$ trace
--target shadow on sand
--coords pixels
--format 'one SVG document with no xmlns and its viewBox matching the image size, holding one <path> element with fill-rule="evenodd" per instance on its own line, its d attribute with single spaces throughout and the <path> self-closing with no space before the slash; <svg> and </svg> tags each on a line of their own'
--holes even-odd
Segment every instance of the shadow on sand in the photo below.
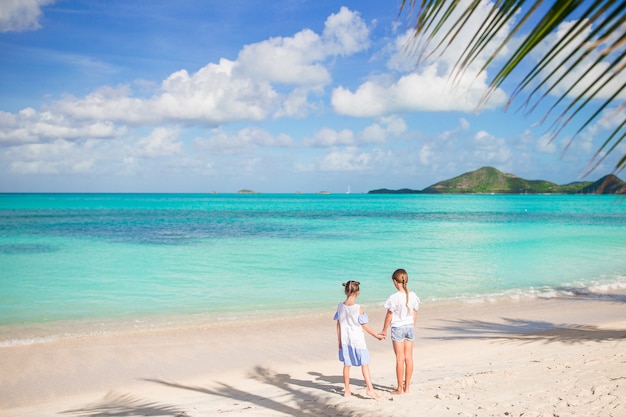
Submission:
<svg viewBox="0 0 626 417">
<path fill-rule="evenodd" d="M 491 339 L 495 340 L 528 343 L 553 343 L 557 342 L 561 343 L 572 344 L 594 341 L 596 342 L 621 340 L 626 338 L 626 329 L 608 329 L 590 325 L 558 324 L 542 321 L 538 321 L 503 318 L 501 322 L 493 322 L 474 320 L 445 320 L 443 325 L 429 329 L 432 330 L 446 332 L 446 336 L 433 336 L 428 339 L 447 340 L 456 340 L 465 339 L 486 340 Z"/>
<path fill-rule="evenodd" d="M 62 414 L 89 417 L 114 417 L 157 416 L 180 417 L 191 417 L 179 408 L 174 406 L 147 401 L 128 394 L 119 394 L 111 392 L 106 395 L 103 400 L 98 403 L 91 404 L 79 409 L 68 410 L 61 413 Z"/>
<path fill-rule="evenodd" d="M 278 389 L 271 398 L 255 395 L 224 383 L 218 383 L 218 388 L 210 388 L 191 386 L 155 379 L 146 379 L 148 381 L 176 388 L 195 391 L 209 395 L 229 398 L 243 404 L 292 416 L 330 416 L 343 417 L 354 416 L 354 410 L 350 409 L 344 410 L 329 402 L 330 397 L 326 395 L 318 395 L 315 390 L 329 393 L 335 396 L 343 396 L 343 380 L 341 376 L 329 376 L 316 372 L 308 372 L 312 379 L 296 379 L 287 374 L 274 372 L 264 367 L 255 367 L 248 377 L 266 385 L 270 385 Z M 375 389 L 390 391 L 393 388 L 374 385 Z M 358 380 L 350 381 L 355 386 L 362 386 L 363 382 Z M 353 393 L 354 397 L 373 401 L 372 399 Z M 377 416 L 374 412 L 371 416 Z"/>
<path fill-rule="evenodd" d="M 436 332 L 445 332 L 445 335 L 428 337 L 427 339 L 442 340 L 455 340 L 466 339 L 507 341 L 521 343 L 560 343 L 573 344 L 591 341 L 597 342 L 622 340 L 626 338 L 626 329 L 613 329 L 601 328 L 591 325 L 567 324 L 559 324 L 543 321 L 516 319 L 503 317 L 500 321 L 459 320 L 441 320 L 442 325 L 427 328 Z M 597 294 L 583 288 L 568 287 L 558 289 L 562 294 L 570 294 L 558 297 L 569 302 L 584 301 L 619 303 L 626 303 L 626 294 Z M 576 304 L 572 304 L 569 308 L 576 308 Z"/>
<path fill-rule="evenodd" d="M 596 326 L 567 325 L 559 325 L 543 321 L 537 321 L 510 319 L 504 318 L 502 323 L 473 320 L 452 320 L 444 321 L 444 325 L 429 329 L 451 333 L 444 336 L 433 336 L 428 339 L 447 340 L 472 339 L 489 339 L 505 341 L 529 343 L 537 342 L 544 343 L 555 343 L 555 342 L 572 344 L 590 341 L 600 342 L 610 340 L 620 340 L 626 338 L 626 329 L 601 329 Z"/>
<path fill-rule="evenodd" d="M 277 389 L 270 397 L 259 396 L 225 383 L 217 382 L 215 388 L 187 385 L 171 381 L 156 379 L 143 379 L 146 381 L 177 389 L 193 391 L 203 394 L 232 399 L 233 403 L 229 410 L 216 410 L 216 412 L 244 413 L 253 409 L 270 410 L 287 416 L 323 416 L 346 417 L 355 416 L 355 410 L 349 408 L 343 409 L 330 401 L 333 397 L 326 394 L 319 395 L 320 391 L 336 397 L 343 397 L 343 380 L 341 376 L 324 375 L 318 372 L 308 372 L 312 379 L 296 379 L 287 374 L 274 372 L 264 367 L 255 367 L 248 377 L 266 385 L 271 385 Z M 135 416 L 194 417 L 181 407 L 145 401 L 130 395 L 118 395 L 110 393 L 99 403 L 89 405 L 83 408 L 65 411 L 63 414 L 76 416 L 91 417 Z M 376 390 L 383 391 L 390 391 L 394 388 L 374 385 Z M 353 386 L 363 386 L 363 381 L 353 380 Z M 370 398 L 352 394 L 354 397 L 370 400 Z M 382 414 L 370 413 L 374 417 L 382 417 Z"/>
</svg>

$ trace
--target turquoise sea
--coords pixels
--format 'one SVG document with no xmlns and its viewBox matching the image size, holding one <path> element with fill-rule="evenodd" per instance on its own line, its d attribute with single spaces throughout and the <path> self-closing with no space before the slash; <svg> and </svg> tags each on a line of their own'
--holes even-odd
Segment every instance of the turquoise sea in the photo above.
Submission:
<svg viewBox="0 0 626 417">
<path fill-rule="evenodd" d="M 360 303 L 378 307 L 394 289 L 389 278 L 394 269 L 404 267 L 409 273 L 409 288 L 417 292 L 424 303 L 434 301 L 487 302 L 491 299 L 548 296 L 598 289 L 626 287 L 626 199 L 614 196 L 552 195 L 347 195 L 279 194 L 269 195 L 206 194 L 0 194 L 0 345 L 27 343 L 62 336 L 113 331 L 124 326 L 138 328 L 252 317 L 265 314 L 297 314 L 330 309 L 343 299 L 341 282 L 356 280 L 361 282 Z"/>
</svg>

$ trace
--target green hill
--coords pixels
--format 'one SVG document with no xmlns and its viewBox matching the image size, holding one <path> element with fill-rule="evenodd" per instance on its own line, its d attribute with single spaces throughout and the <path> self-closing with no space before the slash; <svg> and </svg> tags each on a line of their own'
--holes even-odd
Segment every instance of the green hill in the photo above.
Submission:
<svg viewBox="0 0 626 417">
<path fill-rule="evenodd" d="M 531 181 L 523 179 L 511 174 L 506 174 L 492 167 L 484 167 L 477 170 L 463 174 L 454 178 L 439 182 L 423 190 L 424 193 L 468 193 L 472 194 L 481 193 L 550 193 L 559 192 L 559 185 L 546 181 L 537 180 Z"/>
<path fill-rule="evenodd" d="M 626 184 L 620 179 L 613 175 L 608 175 L 595 182 L 575 182 L 564 185 L 560 185 L 544 180 L 527 180 L 511 174 L 506 174 L 492 167 L 483 167 L 477 170 L 465 173 L 454 178 L 442 181 L 428 187 L 421 191 L 408 189 L 396 190 L 381 189 L 368 192 L 374 194 L 405 194 L 414 193 L 437 194 L 557 194 L 575 194 L 579 193 L 590 194 L 605 194 L 626 193 Z"/>
<path fill-rule="evenodd" d="M 611 174 L 602 178 L 597 181 L 586 186 L 582 188 L 581 193 L 588 194 L 626 194 L 626 183 L 616 176 Z"/>
</svg>

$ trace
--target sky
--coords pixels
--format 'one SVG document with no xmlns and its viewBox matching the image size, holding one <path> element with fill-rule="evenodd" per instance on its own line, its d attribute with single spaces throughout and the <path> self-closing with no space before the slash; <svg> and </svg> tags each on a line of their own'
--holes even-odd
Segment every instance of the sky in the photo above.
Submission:
<svg viewBox="0 0 626 417">
<path fill-rule="evenodd" d="M 399 14 L 400 1 L 360 0 L 351 1 L 289 0 L 257 1 L 171 0 L 0 0 L 0 192 L 129 192 L 230 193 L 245 189 L 263 193 L 367 192 L 379 188 L 420 190 L 435 183 L 488 165 L 526 179 L 542 179 L 561 184 L 582 180 L 596 180 L 609 173 L 626 150 L 622 145 L 593 172 L 584 177 L 585 169 L 608 129 L 625 119 L 624 110 L 610 109 L 571 141 L 574 129 L 569 127 L 552 141 L 550 125 L 541 121 L 547 107 L 543 103 L 530 114 L 521 109 L 522 99 L 505 108 L 519 79 L 508 80 L 480 107 L 479 102 L 494 71 L 479 72 L 477 65 L 485 62 L 482 56 L 453 83 L 449 74 L 469 31 L 443 53 L 418 65 L 413 46 L 410 14 Z M 560 27 L 540 49 L 545 50 L 561 33 Z"/>
</svg>

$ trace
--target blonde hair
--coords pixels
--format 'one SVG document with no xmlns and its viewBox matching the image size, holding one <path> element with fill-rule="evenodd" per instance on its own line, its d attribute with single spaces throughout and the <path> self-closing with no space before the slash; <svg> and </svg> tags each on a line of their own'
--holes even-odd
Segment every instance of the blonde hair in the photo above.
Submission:
<svg viewBox="0 0 626 417">
<path fill-rule="evenodd" d="M 396 269 L 392 275 L 392 279 L 399 284 L 401 284 L 404 291 L 406 295 L 406 304 L 408 310 L 409 308 L 410 311 L 409 304 L 409 291 L 407 286 L 408 280 L 408 273 L 403 269 Z"/>
<path fill-rule="evenodd" d="M 347 297 L 348 296 L 349 296 L 360 291 L 360 282 L 351 280 L 341 284 L 344 286 L 344 291 Z"/>
</svg>

